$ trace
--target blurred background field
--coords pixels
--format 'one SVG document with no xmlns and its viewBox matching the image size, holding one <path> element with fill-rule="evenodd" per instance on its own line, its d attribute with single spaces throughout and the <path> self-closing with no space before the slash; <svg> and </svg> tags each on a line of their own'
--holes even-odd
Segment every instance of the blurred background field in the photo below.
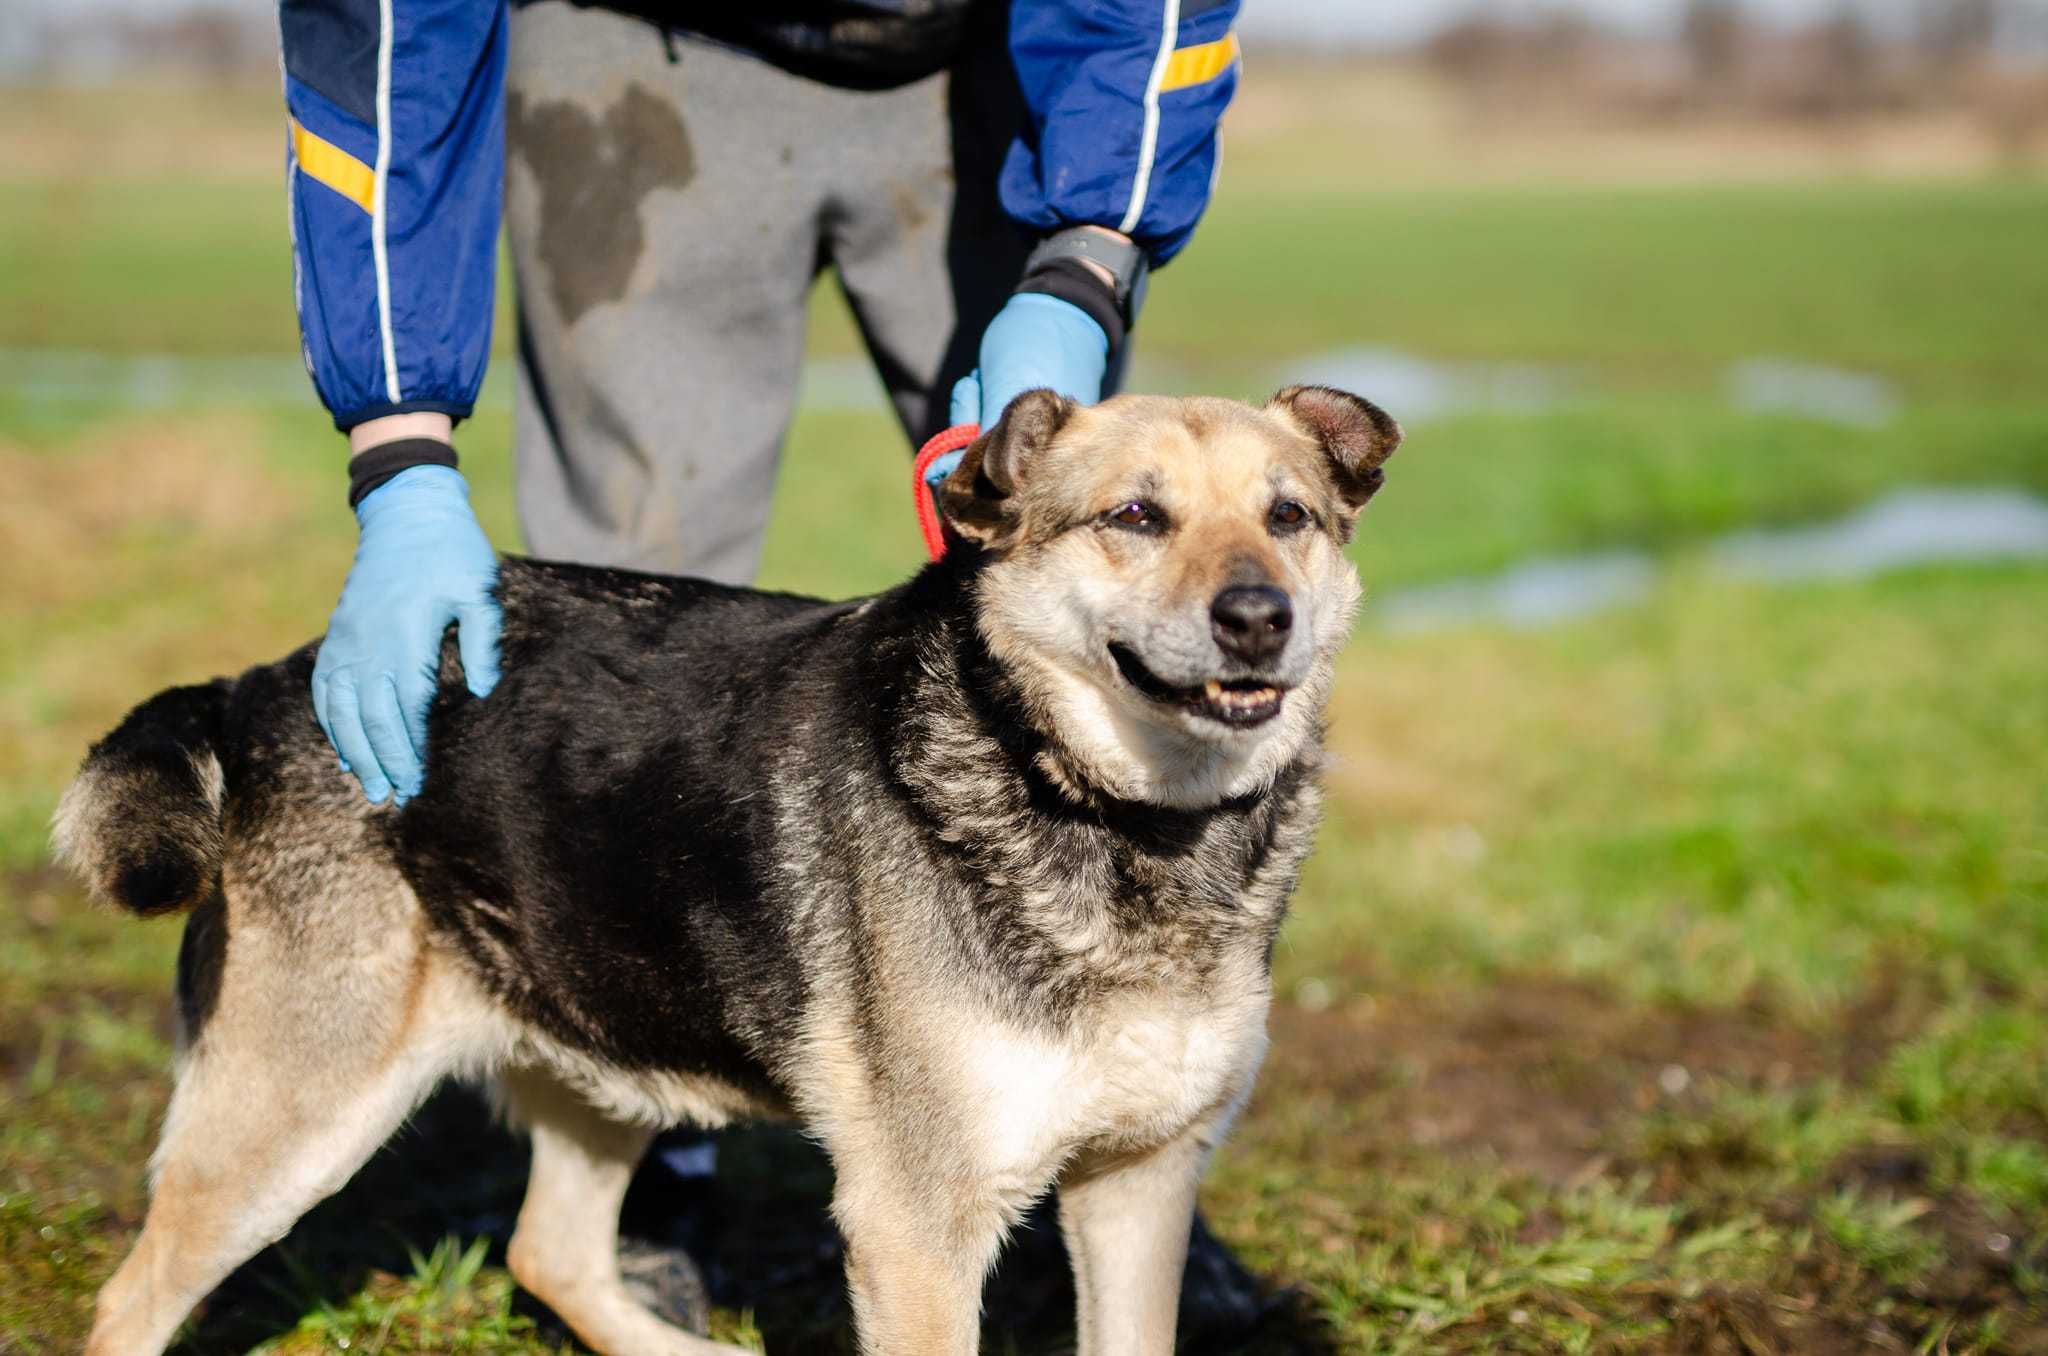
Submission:
<svg viewBox="0 0 2048 1356">
<path fill-rule="evenodd" d="M 1410 426 L 1356 551 L 1370 596 L 1335 699 L 1330 814 L 1281 947 L 1269 1072 L 1206 1191 L 1212 1225 L 1287 1297 L 1252 1349 L 1319 1351 L 2039 1351 L 2048 1348 L 2048 222 L 2048 28 L 2037 4 L 1418 7 L 1390 48 L 1330 4 L 1246 25 L 1247 68 L 1216 203 L 1187 255 L 1158 277 L 1139 334 L 1135 385 L 1256 397 L 1297 378 L 1354 386 Z M 178 928 L 98 914 L 45 863 L 48 811 L 88 741 L 156 689 L 271 659 L 321 628 L 352 548 L 336 439 L 297 367 L 274 76 L 242 10 L 147 9 L 127 50 L 69 10 L 27 8 L 39 35 L 1 37 L 0 384 L 0 1147 L 0 1353 L 70 1350 L 143 1205 L 141 1171 L 169 1085 L 169 986 Z M 223 1310 L 200 1324 L 188 1350 L 545 1350 L 561 1335 L 512 1296 L 491 1211 L 384 1165 Z M 825 278 L 763 582 L 839 596 L 888 586 L 917 565 L 902 447 Z M 770 1350 L 839 1350 L 832 1265 L 721 1296 L 720 1331 L 762 1323 Z M 505 362 L 460 444 L 488 528 L 514 549 Z M 712 1207 L 735 1217 L 813 1209 L 817 1196 L 747 1169 L 739 1148 Z M 713 1232 L 713 1265 L 762 1245 L 739 1221 Z M 1059 1350 L 1009 1329 L 994 1311 L 991 1350 Z M 816 1322 L 778 1329 L 801 1297 Z"/>
</svg>

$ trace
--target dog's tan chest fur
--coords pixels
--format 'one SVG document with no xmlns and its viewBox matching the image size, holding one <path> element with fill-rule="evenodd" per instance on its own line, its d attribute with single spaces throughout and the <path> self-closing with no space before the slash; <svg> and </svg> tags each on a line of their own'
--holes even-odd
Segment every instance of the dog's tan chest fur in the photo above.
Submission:
<svg viewBox="0 0 2048 1356">
<path fill-rule="evenodd" d="M 951 1051 L 966 1146 L 983 1173 L 1009 1193 L 1028 1199 L 1056 1177 L 1062 1165 L 1085 1153 L 1120 1153 L 1152 1148 L 1229 1109 L 1249 1086 L 1263 1053 L 1266 991 L 1262 983 L 1237 988 L 1210 1002 L 1164 992 L 1112 1000 L 1077 1022 L 1074 1037 L 1053 1037 L 1003 1022 L 962 1022 Z"/>
</svg>

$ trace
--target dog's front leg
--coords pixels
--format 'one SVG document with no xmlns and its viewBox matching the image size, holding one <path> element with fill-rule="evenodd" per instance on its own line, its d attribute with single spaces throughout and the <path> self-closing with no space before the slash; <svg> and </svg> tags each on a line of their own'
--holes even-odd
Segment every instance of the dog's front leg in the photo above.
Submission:
<svg viewBox="0 0 2048 1356">
<path fill-rule="evenodd" d="M 978 1351 L 981 1286 L 1001 1240 L 1005 1220 L 998 1201 L 964 1199 L 944 1181 L 911 1182 L 901 1166 L 873 1163 L 839 1164 L 833 1211 L 846 1242 L 846 1270 L 860 1347 L 865 1356 L 973 1356 Z"/>
<path fill-rule="evenodd" d="M 1087 1159 L 1070 1166 L 1059 1182 L 1059 1211 L 1076 1283 L 1079 1356 L 1172 1356 L 1179 1296 L 1187 1258 L 1198 1182 L 1213 1142 L 1207 1133 L 1193 1129 L 1158 1148 L 1141 1154 Z"/>
</svg>

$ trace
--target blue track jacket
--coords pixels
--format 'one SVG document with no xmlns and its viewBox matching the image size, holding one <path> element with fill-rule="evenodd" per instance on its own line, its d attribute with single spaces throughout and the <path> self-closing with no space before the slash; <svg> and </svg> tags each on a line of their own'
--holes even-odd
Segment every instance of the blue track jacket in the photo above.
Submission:
<svg viewBox="0 0 2048 1356">
<path fill-rule="evenodd" d="M 305 360 L 321 398 L 342 430 L 378 416 L 415 410 L 468 416 L 482 381 L 490 346 L 496 241 L 501 216 L 507 13 L 503 0 L 282 0 L 280 11 L 289 129 L 287 167 L 296 292 Z M 1013 0 L 1007 25 L 1028 119 L 1001 169 L 1000 198 L 1011 217 L 1041 233 L 1080 223 L 1110 226 L 1135 238 L 1162 265 L 1186 243 L 1207 202 L 1217 166 L 1217 123 L 1235 88 L 1238 66 L 1233 24 L 1240 0 Z M 861 0 L 878 12 L 892 11 L 904 0 Z M 688 3 L 677 3 L 677 27 L 687 29 Z"/>
</svg>

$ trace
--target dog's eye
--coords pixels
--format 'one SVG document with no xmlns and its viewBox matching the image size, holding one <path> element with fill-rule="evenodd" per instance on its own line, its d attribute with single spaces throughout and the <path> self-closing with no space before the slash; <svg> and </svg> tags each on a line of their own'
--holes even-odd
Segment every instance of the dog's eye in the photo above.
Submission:
<svg viewBox="0 0 2048 1356">
<path fill-rule="evenodd" d="M 1296 501 L 1284 500 L 1274 505 L 1270 512 L 1270 522 L 1275 532 L 1290 532 L 1300 529 L 1312 520 L 1308 510 Z"/>
<path fill-rule="evenodd" d="M 1115 526 L 1142 531 L 1161 531 L 1165 524 L 1164 514 L 1155 506 L 1143 501 L 1130 501 L 1111 511 L 1107 516 L 1107 521 Z"/>
</svg>

